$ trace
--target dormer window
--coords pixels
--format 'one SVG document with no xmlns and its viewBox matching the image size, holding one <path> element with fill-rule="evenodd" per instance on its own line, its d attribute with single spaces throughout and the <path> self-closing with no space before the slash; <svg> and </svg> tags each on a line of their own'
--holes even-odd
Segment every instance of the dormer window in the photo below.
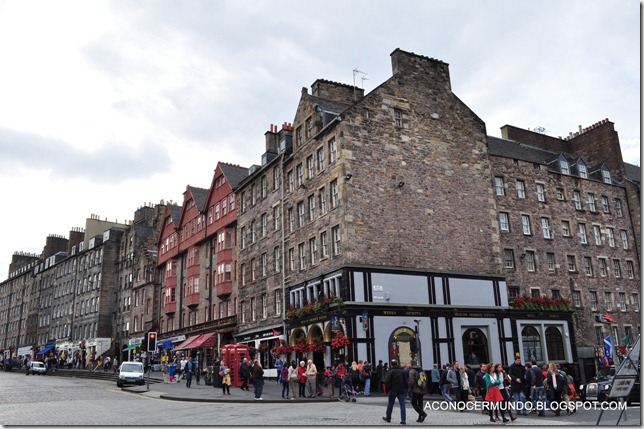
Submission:
<svg viewBox="0 0 644 429">
<path fill-rule="evenodd" d="M 559 161 L 559 165 L 561 174 L 564 174 L 569 175 L 570 173 L 570 168 L 569 164 L 567 160 L 562 159 L 560 160 Z"/>
<path fill-rule="evenodd" d="M 580 161 L 577 165 L 577 166 L 579 177 L 584 178 L 588 178 L 588 171 L 586 165 L 581 162 Z"/>
<path fill-rule="evenodd" d="M 612 184 L 611 174 L 610 171 L 604 168 L 601 170 L 602 174 L 602 179 L 604 183 L 608 184 Z"/>
</svg>

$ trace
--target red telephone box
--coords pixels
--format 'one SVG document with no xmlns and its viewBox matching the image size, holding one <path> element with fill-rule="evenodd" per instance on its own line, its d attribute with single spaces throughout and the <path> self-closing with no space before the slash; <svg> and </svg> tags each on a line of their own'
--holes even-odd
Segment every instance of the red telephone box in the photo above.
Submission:
<svg viewBox="0 0 644 429">
<path fill-rule="evenodd" d="M 222 362 L 230 369 L 231 381 L 231 385 L 234 387 L 242 387 L 242 382 L 240 374 L 240 366 L 245 358 L 249 358 L 248 346 L 239 344 L 229 344 L 222 347 Z"/>
</svg>

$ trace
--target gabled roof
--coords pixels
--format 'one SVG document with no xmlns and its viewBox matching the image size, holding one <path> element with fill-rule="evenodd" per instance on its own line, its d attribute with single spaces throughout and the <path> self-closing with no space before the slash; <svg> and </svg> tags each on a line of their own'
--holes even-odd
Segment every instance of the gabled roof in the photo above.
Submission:
<svg viewBox="0 0 644 429">
<path fill-rule="evenodd" d="M 188 185 L 188 188 L 194 200 L 196 205 L 199 212 L 203 212 L 205 203 L 209 190 L 203 188 L 199 188 Z"/>
<path fill-rule="evenodd" d="M 181 216 L 182 207 L 177 205 L 168 205 L 167 208 L 172 219 L 175 229 L 179 226 L 180 215 Z"/>
<path fill-rule="evenodd" d="M 166 219 L 169 214 L 172 221 L 172 229 L 174 233 L 179 226 L 180 218 L 182 211 L 182 207 L 177 205 L 167 205 L 166 207 L 163 219 L 163 223 L 159 231 L 157 239 L 157 245 L 160 245 L 165 236 L 164 232 L 165 232 L 167 228 L 170 228 L 170 226 L 166 225 Z"/>
<path fill-rule="evenodd" d="M 223 162 L 218 164 L 227 180 L 233 190 L 238 186 L 238 184 L 248 176 L 248 168 L 230 164 L 224 163 Z"/>
</svg>

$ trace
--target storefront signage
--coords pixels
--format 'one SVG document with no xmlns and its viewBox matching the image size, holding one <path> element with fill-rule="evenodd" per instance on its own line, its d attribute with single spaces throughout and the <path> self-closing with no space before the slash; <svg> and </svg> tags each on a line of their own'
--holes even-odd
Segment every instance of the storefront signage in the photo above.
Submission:
<svg viewBox="0 0 644 429">
<path fill-rule="evenodd" d="M 384 289 L 382 285 L 373 285 L 372 288 L 372 297 L 373 301 L 383 301 L 385 300 L 385 296 Z"/>
<path fill-rule="evenodd" d="M 496 317 L 496 314 L 490 313 L 484 313 L 464 312 L 455 312 L 453 317 L 465 317 L 486 318 L 492 318 Z"/>
<path fill-rule="evenodd" d="M 180 335 L 176 336 L 168 338 L 159 341 L 171 341 L 174 343 L 185 341 L 186 337 L 185 335 Z M 142 341 L 137 341 L 140 342 Z M 131 339 L 130 341 L 132 341 Z"/>
<path fill-rule="evenodd" d="M 242 342 L 246 342 L 252 340 L 278 337 L 280 335 L 275 335 L 272 328 L 271 330 L 258 332 L 256 333 L 248 334 L 241 337 L 240 337 L 239 341 Z"/>
</svg>

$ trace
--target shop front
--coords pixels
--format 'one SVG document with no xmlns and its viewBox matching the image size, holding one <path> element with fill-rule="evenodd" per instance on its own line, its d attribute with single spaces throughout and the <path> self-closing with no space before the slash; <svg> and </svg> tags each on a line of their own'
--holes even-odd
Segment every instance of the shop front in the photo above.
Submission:
<svg viewBox="0 0 644 429">
<path fill-rule="evenodd" d="M 237 343 L 248 346 L 248 352 L 251 359 L 259 359 L 264 371 L 264 376 L 272 378 L 277 376 L 276 361 L 281 357 L 283 361 L 288 359 L 276 353 L 277 348 L 285 344 L 285 338 L 282 326 L 273 326 L 275 327 L 264 328 L 260 330 L 247 332 L 236 335 Z"/>
</svg>

